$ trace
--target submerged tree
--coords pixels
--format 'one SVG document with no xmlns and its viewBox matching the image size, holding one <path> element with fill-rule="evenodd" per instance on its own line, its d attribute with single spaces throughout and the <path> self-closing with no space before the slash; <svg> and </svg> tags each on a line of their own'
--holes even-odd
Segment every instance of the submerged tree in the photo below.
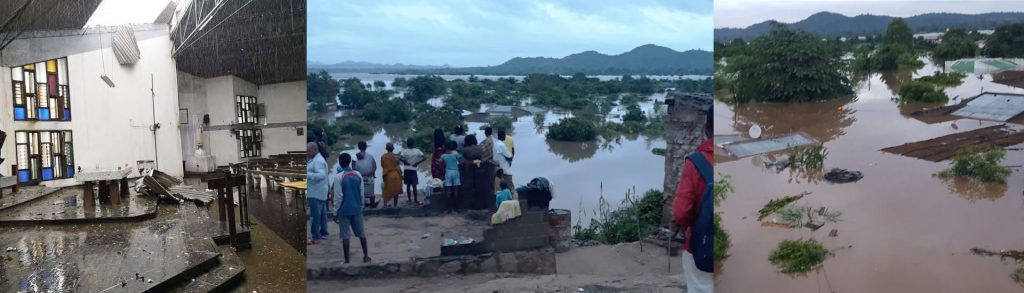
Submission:
<svg viewBox="0 0 1024 293">
<path fill-rule="evenodd" d="M 1013 24 L 1001 25 L 996 28 L 993 34 L 988 37 L 983 53 L 986 57 L 1024 57 L 1024 22 Z"/>
<path fill-rule="evenodd" d="M 932 53 L 933 57 L 943 60 L 954 60 L 964 58 L 974 57 L 976 55 L 977 47 L 972 39 L 962 29 L 951 29 L 943 35 L 941 43 L 936 46 Z"/>
<path fill-rule="evenodd" d="M 752 101 L 795 102 L 832 99 L 852 94 L 852 84 L 848 76 L 848 66 L 841 58 L 842 52 L 828 45 L 809 33 L 794 31 L 778 26 L 771 32 L 750 42 L 742 55 L 734 56 L 730 61 L 726 71 L 733 73 L 735 77 L 733 88 L 736 100 L 740 102 Z"/>
</svg>

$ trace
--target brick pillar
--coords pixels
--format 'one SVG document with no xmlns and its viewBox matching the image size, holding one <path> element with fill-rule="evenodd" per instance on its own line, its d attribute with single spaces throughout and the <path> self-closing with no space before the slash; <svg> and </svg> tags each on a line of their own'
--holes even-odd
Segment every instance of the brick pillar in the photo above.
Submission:
<svg viewBox="0 0 1024 293">
<path fill-rule="evenodd" d="M 665 204 L 663 208 L 662 226 L 669 226 L 672 218 L 672 204 L 686 155 L 694 151 L 705 138 L 704 130 L 707 112 L 713 102 L 711 94 L 699 93 L 678 93 L 672 92 L 666 97 L 667 111 L 665 136 L 667 144 L 665 158 L 665 173 L 664 188 Z"/>
</svg>

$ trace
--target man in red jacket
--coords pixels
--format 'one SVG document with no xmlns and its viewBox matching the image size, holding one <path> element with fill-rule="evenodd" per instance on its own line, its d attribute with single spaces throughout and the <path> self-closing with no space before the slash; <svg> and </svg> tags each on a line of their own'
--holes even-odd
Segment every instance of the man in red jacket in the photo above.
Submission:
<svg viewBox="0 0 1024 293">
<path fill-rule="evenodd" d="M 673 203 L 673 218 L 677 229 L 685 230 L 685 251 L 683 255 L 683 266 L 688 292 L 713 292 L 713 273 L 704 272 L 697 269 L 692 253 L 691 238 L 692 227 L 701 199 L 702 195 L 707 187 L 705 181 L 701 176 L 692 162 L 685 160 Z M 710 107 L 707 114 L 705 129 L 706 140 L 698 146 L 697 151 L 704 155 L 708 162 L 713 163 L 713 111 Z"/>
</svg>

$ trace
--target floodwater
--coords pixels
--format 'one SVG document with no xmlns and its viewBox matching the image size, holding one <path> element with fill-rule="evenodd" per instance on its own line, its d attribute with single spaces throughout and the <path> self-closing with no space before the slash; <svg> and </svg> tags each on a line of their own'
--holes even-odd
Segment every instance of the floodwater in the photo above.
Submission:
<svg viewBox="0 0 1024 293">
<path fill-rule="evenodd" d="M 766 287 L 775 292 L 1010 292 L 1024 289 L 1009 277 L 1017 265 L 997 258 L 972 255 L 972 246 L 994 250 L 1024 249 L 1024 234 L 1021 229 L 1024 218 L 1024 175 L 1017 167 L 1005 184 L 984 184 L 962 179 L 944 181 L 931 175 L 949 166 L 949 161 L 937 163 L 878 151 L 883 148 L 994 125 L 998 123 L 963 119 L 929 125 L 905 115 L 923 106 L 901 106 L 890 99 L 903 81 L 933 73 L 937 69 L 930 64 L 916 71 L 885 72 L 859 77 L 855 97 L 822 102 L 791 104 L 751 104 L 729 105 L 717 100 L 715 118 L 717 135 L 746 133 L 753 122 L 765 129 L 764 138 L 801 131 L 824 143 L 829 153 L 823 169 L 844 168 L 863 172 L 864 178 L 856 183 L 832 184 L 814 177 L 821 175 L 764 169 L 764 162 L 785 158 L 786 154 L 769 154 L 737 159 L 717 158 L 716 172 L 731 176 L 736 190 L 716 210 L 722 214 L 724 227 L 733 238 L 728 257 L 720 266 L 716 278 L 716 292 L 765 292 Z M 797 205 L 823 206 L 840 211 L 842 222 L 827 224 L 819 230 L 765 227 L 757 222 L 757 211 L 770 199 L 806 192 L 812 193 L 798 201 Z M 815 237 L 834 253 L 819 270 L 796 276 L 783 275 L 767 258 L 781 240 Z M 950 97 L 968 98 L 983 91 L 1024 93 L 1022 89 L 992 82 L 992 75 L 969 75 L 963 84 L 944 89 Z M 1022 165 L 1024 152 L 1011 149 L 1002 163 L 1007 166 Z M 832 229 L 838 229 L 838 237 L 827 236 Z"/>
<path fill-rule="evenodd" d="M 664 181 L 664 157 L 652 154 L 651 148 L 666 148 L 664 138 L 651 138 L 641 135 L 625 136 L 612 140 L 599 139 L 591 142 L 563 142 L 546 139 L 547 126 L 570 114 L 554 111 L 546 111 L 541 122 L 534 116 L 519 117 L 514 121 L 512 135 L 515 144 L 516 154 L 511 167 L 515 186 L 526 185 L 534 177 L 545 177 L 553 184 L 555 193 L 550 207 L 554 209 L 567 209 L 572 211 L 574 223 L 581 218 L 587 223 L 597 208 L 601 194 L 615 209 L 625 197 L 626 192 L 634 188 L 640 194 L 650 189 L 662 190 Z M 373 137 L 357 137 L 344 143 L 348 145 L 340 150 L 335 150 L 330 165 L 335 165 L 337 151 L 344 151 L 354 155 L 357 151 L 355 145 L 358 140 L 367 140 L 368 150 L 378 162 L 388 142 L 396 143 L 396 154 L 410 133 L 409 124 L 390 124 L 378 127 Z M 650 100 L 641 102 L 641 110 L 652 111 L 654 101 L 664 101 L 665 93 L 652 95 Z M 480 128 L 486 123 L 467 122 L 469 129 L 481 142 L 484 134 Z M 421 189 L 429 176 L 429 161 L 420 165 L 419 180 Z M 376 192 L 381 193 L 381 172 L 378 168 Z M 400 199 L 405 201 L 405 194 Z M 585 211 L 586 215 L 579 213 Z"/>
</svg>

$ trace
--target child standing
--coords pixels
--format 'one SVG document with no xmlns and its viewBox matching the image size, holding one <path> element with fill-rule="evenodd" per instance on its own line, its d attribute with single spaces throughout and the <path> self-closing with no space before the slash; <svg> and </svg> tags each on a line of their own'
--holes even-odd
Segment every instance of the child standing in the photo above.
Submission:
<svg viewBox="0 0 1024 293">
<path fill-rule="evenodd" d="M 458 190 L 461 185 L 459 165 L 464 159 L 457 151 L 458 146 L 455 141 L 448 141 L 446 145 L 447 153 L 441 156 L 445 166 L 444 180 L 444 184 L 448 198 L 448 212 L 455 211 L 457 212 L 458 200 Z"/>
</svg>

